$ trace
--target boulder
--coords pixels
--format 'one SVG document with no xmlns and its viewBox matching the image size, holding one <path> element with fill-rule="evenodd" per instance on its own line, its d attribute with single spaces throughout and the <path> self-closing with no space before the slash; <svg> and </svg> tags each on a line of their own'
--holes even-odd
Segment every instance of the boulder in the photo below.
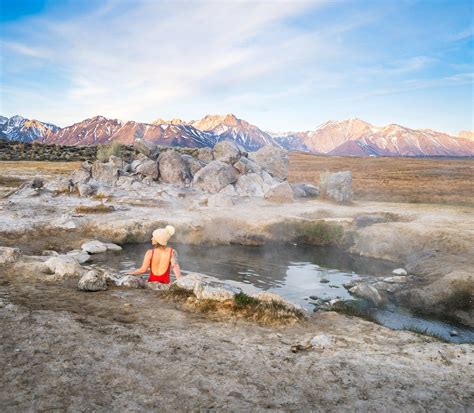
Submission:
<svg viewBox="0 0 474 413">
<path fill-rule="evenodd" d="M 159 172 L 158 163 L 154 160 L 148 159 L 143 161 L 142 160 L 139 165 L 135 167 L 135 171 L 146 177 L 149 177 L 154 180 L 158 180 L 159 176 Z"/>
<path fill-rule="evenodd" d="M 388 277 L 383 279 L 384 282 L 391 283 L 406 283 L 408 280 L 407 276 L 391 276 L 393 277 Z"/>
<path fill-rule="evenodd" d="M 211 195 L 208 199 L 207 204 L 210 207 L 232 207 L 234 204 L 232 197 L 221 193 Z"/>
<path fill-rule="evenodd" d="M 178 152 L 172 150 L 168 150 L 160 154 L 158 158 L 159 168 L 159 173 L 162 181 L 168 183 L 176 184 L 180 184 L 189 183 L 191 179 L 191 175 L 188 167 L 185 161 Z"/>
<path fill-rule="evenodd" d="M 219 194 L 230 196 L 236 196 L 237 194 L 235 187 L 233 184 L 229 184 L 219 191 Z"/>
<path fill-rule="evenodd" d="M 78 283 L 78 289 L 82 291 L 91 291 L 89 292 L 102 291 L 107 290 L 107 286 L 106 279 L 104 275 L 95 270 L 91 270 L 82 276 Z"/>
<path fill-rule="evenodd" d="M 160 152 L 159 148 L 155 143 L 142 139 L 136 139 L 134 143 L 134 149 L 138 152 L 153 160 L 156 160 L 160 154 Z"/>
<path fill-rule="evenodd" d="M 377 306 L 383 306 L 387 304 L 388 300 L 385 294 L 377 289 L 373 286 L 369 284 L 365 283 L 359 283 L 348 291 L 352 294 L 370 301 Z"/>
<path fill-rule="evenodd" d="M 261 166 L 258 165 L 258 164 L 247 157 L 242 156 L 237 162 L 232 165 L 238 170 L 240 174 L 244 175 L 250 173 L 255 173 L 260 174 L 262 170 Z"/>
<path fill-rule="evenodd" d="M 74 184 L 71 180 L 70 178 L 57 178 L 59 179 L 54 179 L 50 181 L 45 185 L 45 189 L 46 189 L 52 192 L 59 193 L 64 193 L 73 192 L 74 190 Z"/>
<path fill-rule="evenodd" d="M 78 191 L 80 196 L 82 197 L 86 197 L 91 195 L 94 193 L 95 189 L 95 188 L 88 184 L 84 183 L 79 183 L 77 186 Z"/>
<path fill-rule="evenodd" d="M 100 183 L 104 183 L 108 185 L 114 185 L 117 181 L 119 177 L 119 168 L 118 168 L 112 164 L 107 163 L 103 163 L 99 161 L 95 161 L 92 166 L 92 177 Z"/>
<path fill-rule="evenodd" d="M 95 254 L 102 253 L 107 251 L 107 245 L 97 240 L 93 240 L 85 243 L 81 246 L 82 250 L 86 252 L 91 254 Z"/>
<path fill-rule="evenodd" d="M 19 248 L 1 247 L 0 248 L 0 265 L 6 265 L 11 264 L 17 261 L 21 256 L 21 251 Z"/>
<path fill-rule="evenodd" d="M 191 176 L 193 176 L 201 169 L 205 166 L 206 166 L 206 162 L 197 159 L 190 155 L 184 154 L 180 156 L 182 157 L 182 158 L 185 162 L 189 171 L 190 171 Z"/>
<path fill-rule="evenodd" d="M 236 182 L 238 178 L 238 174 L 235 168 L 226 163 L 217 160 L 211 162 L 195 174 L 193 184 L 194 186 L 211 193 L 216 193 L 228 185 Z"/>
<path fill-rule="evenodd" d="M 242 196 L 259 197 L 264 197 L 264 192 L 263 188 L 264 184 L 263 180 L 258 174 L 252 173 L 248 175 L 241 175 L 235 184 L 235 189 L 238 195 Z"/>
<path fill-rule="evenodd" d="M 351 171 L 344 171 L 332 173 L 328 171 L 326 171 L 320 174 L 320 185 L 321 197 L 332 199 L 340 203 L 351 203 L 353 195 L 352 188 L 352 175 Z"/>
<path fill-rule="evenodd" d="M 51 280 L 60 280 L 68 278 L 78 277 L 82 275 L 84 271 L 80 265 L 73 256 L 66 256 L 62 255 L 49 258 L 45 263 L 48 269 L 53 273 L 53 277 L 47 277 Z"/>
<path fill-rule="evenodd" d="M 205 147 L 203 148 L 198 149 L 197 155 L 197 159 L 204 162 L 208 163 L 214 160 L 212 148 Z"/>
<path fill-rule="evenodd" d="M 284 182 L 271 187 L 265 194 L 265 199 L 271 202 L 282 203 L 293 202 L 294 200 L 293 190 L 292 189 L 288 182 Z"/>
<path fill-rule="evenodd" d="M 230 164 L 234 164 L 239 160 L 241 156 L 241 152 L 238 146 L 232 141 L 225 140 L 217 143 L 213 148 L 213 156 L 215 160 L 223 162 Z"/>
<path fill-rule="evenodd" d="M 287 179 L 288 175 L 288 152 L 280 148 L 269 145 L 265 145 L 257 151 L 249 153 L 249 159 L 254 161 L 264 169 L 271 175 L 278 178 L 283 179 Z"/>
</svg>

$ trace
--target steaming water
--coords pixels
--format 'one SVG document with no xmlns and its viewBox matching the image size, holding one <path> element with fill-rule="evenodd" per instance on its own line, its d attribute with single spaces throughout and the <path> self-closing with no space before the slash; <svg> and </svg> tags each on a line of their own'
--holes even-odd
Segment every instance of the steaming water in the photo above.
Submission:
<svg viewBox="0 0 474 413">
<path fill-rule="evenodd" d="M 216 278 L 241 289 L 247 293 L 266 291 L 277 293 L 300 305 L 310 312 L 314 307 L 311 297 L 318 297 L 324 299 L 349 299 L 353 298 L 342 285 L 352 280 L 366 276 L 392 276 L 391 272 L 396 266 L 390 262 L 352 255 L 333 248 L 285 245 L 274 245 L 258 247 L 240 246 L 213 246 L 177 244 L 173 246 L 179 252 L 179 259 L 183 274 L 190 272 L 199 272 Z M 431 320 L 412 315 L 404 309 L 396 307 L 383 310 L 375 309 L 374 314 L 381 324 L 394 329 L 413 327 L 435 333 L 450 341 L 457 342 L 474 342 L 474 330 L 437 320 Z M 149 244 L 131 244 L 126 246 L 122 252 L 113 254 L 102 254 L 95 256 L 94 260 L 106 265 L 112 270 L 125 273 L 130 269 L 139 267 Z M 459 332 L 459 336 L 451 337 L 450 333 L 454 328 Z"/>
</svg>

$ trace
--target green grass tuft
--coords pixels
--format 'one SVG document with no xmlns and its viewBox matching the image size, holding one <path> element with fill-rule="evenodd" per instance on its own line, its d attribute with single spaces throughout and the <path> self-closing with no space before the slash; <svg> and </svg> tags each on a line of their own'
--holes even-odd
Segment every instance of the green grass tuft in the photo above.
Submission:
<svg viewBox="0 0 474 413">
<path fill-rule="evenodd" d="M 97 156 L 96 154 L 97 159 L 101 162 L 108 162 L 109 159 L 111 155 L 118 156 L 116 157 L 121 157 L 121 156 L 123 152 L 123 147 L 120 143 L 116 142 L 111 142 L 110 144 L 104 145 L 100 145 L 97 150 Z"/>
</svg>

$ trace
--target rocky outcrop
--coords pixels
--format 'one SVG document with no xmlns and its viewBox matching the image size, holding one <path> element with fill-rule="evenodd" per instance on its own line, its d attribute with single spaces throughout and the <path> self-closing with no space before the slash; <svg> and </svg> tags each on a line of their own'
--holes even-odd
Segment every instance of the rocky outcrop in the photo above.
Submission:
<svg viewBox="0 0 474 413">
<path fill-rule="evenodd" d="M 352 175 L 351 171 L 344 171 L 332 173 L 327 171 L 320 174 L 320 183 L 321 197 L 335 200 L 336 202 L 343 203 L 351 203 L 353 195 L 352 186 Z"/>
<path fill-rule="evenodd" d="M 78 277 L 82 275 L 84 271 L 78 262 L 71 256 L 56 256 L 48 259 L 45 264 L 49 270 L 52 274 L 47 278 L 51 281 L 58 281 L 70 278 Z"/>
<path fill-rule="evenodd" d="M 238 174 L 235 168 L 228 164 L 220 161 L 212 161 L 198 172 L 194 177 L 193 186 L 197 187 L 205 191 L 212 193 L 216 193 L 228 185 L 236 182 L 238 178 Z"/>
<path fill-rule="evenodd" d="M 108 185 L 114 185 L 117 181 L 120 175 L 119 170 L 114 164 L 107 163 L 103 163 L 99 161 L 97 161 L 92 164 L 91 170 L 92 176 L 95 180 L 104 183 Z"/>
</svg>

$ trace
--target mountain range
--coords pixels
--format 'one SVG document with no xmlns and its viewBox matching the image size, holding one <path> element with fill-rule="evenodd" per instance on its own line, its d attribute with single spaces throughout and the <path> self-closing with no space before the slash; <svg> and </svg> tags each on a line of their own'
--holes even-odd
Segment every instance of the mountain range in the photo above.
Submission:
<svg viewBox="0 0 474 413">
<path fill-rule="evenodd" d="M 0 139 L 27 142 L 37 141 L 41 143 L 68 145 L 90 145 L 103 144 L 115 141 L 125 144 L 132 144 L 138 137 L 164 146 L 211 147 L 220 140 L 232 140 L 249 151 L 254 151 L 267 144 L 278 146 L 290 150 L 342 156 L 474 156 L 474 131 L 463 131 L 457 136 L 428 129 L 413 129 L 394 124 L 378 127 L 357 118 L 340 121 L 329 121 L 310 131 L 276 133 L 264 131 L 232 114 L 222 115 L 208 115 L 199 120 L 185 121 L 178 119 L 167 120 L 159 119 L 151 123 L 143 123 L 131 121 L 126 122 L 101 116 L 96 116 L 63 128 L 36 120 L 29 120 L 17 115 L 10 118 L 0 116 Z"/>
</svg>

